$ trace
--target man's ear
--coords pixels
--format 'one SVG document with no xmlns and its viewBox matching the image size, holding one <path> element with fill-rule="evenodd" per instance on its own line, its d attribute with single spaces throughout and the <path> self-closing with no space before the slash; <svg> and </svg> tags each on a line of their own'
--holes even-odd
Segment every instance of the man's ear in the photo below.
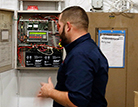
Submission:
<svg viewBox="0 0 138 107">
<path fill-rule="evenodd" d="M 67 32 L 70 31 L 72 26 L 70 22 L 67 22 Z"/>
</svg>

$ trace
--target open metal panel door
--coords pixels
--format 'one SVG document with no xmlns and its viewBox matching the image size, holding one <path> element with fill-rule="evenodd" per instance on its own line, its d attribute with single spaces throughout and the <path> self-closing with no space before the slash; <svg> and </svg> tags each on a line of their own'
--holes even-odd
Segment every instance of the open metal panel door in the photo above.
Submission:
<svg viewBox="0 0 138 107">
<path fill-rule="evenodd" d="M 124 30 L 126 31 L 125 46 L 125 57 L 124 59 L 125 63 L 124 67 L 120 68 L 121 67 L 115 67 L 109 68 L 109 78 L 106 90 L 106 98 L 108 103 L 108 107 L 126 107 L 126 90 L 127 92 L 126 86 L 127 72 L 126 74 L 127 68 L 126 58 L 127 56 L 127 27 L 122 24 L 123 22 L 120 21 L 120 17 L 122 17 L 122 16 L 110 19 L 112 18 L 108 17 L 110 16 L 110 13 L 88 13 L 90 23 L 89 26 L 89 31 L 91 34 L 92 38 L 97 44 L 98 46 L 98 30 Z"/>
<path fill-rule="evenodd" d="M 13 33 L 15 33 L 11 31 L 13 31 L 13 23 L 14 25 L 13 21 L 14 17 L 13 19 L 14 11 L 5 9 L 0 9 L 0 72 L 2 72 L 15 68 L 13 67 L 14 63 L 14 42 Z"/>
</svg>

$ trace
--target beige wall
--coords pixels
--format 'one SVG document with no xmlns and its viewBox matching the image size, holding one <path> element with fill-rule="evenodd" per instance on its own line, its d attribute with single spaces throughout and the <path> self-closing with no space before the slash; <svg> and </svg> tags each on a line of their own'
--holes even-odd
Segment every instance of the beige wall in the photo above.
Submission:
<svg viewBox="0 0 138 107">
<path fill-rule="evenodd" d="M 125 53 L 125 67 L 123 68 L 110 68 L 109 71 L 109 81 L 108 81 L 106 97 L 108 102 L 108 107 L 133 107 L 134 105 L 134 92 L 132 91 L 138 90 L 138 65 L 137 67 L 138 61 L 138 48 L 137 44 L 138 40 L 138 23 L 137 18 L 138 20 L 138 14 L 124 14 L 126 13 L 120 14 L 117 13 L 113 15 L 116 17 L 112 18 L 110 18 L 108 17 L 112 14 L 110 13 L 88 13 L 89 19 L 90 19 L 89 32 L 91 33 L 92 37 L 96 42 L 97 40 L 97 35 L 96 28 L 107 29 L 113 29 L 111 28 L 118 29 L 126 29 L 127 33 L 126 32 Z"/>
</svg>

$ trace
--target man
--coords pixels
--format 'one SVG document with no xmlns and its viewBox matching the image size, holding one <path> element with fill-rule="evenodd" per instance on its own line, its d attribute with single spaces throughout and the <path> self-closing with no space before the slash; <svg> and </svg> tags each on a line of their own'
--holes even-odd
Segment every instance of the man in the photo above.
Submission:
<svg viewBox="0 0 138 107">
<path fill-rule="evenodd" d="M 95 43 L 91 38 L 90 34 L 88 32 L 88 26 L 89 22 L 88 17 L 85 11 L 81 8 L 77 6 L 73 6 L 66 9 L 60 14 L 59 19 L 59 32 L 61 40 L 62 45 L 66 48 L 67 55 L 65 59 L 58 70 L 57 83 L 56 87 L 54 88 L 51 78 L 48 79 L 48 83 L 43 83 L 41 84 L 42 86 L 38 96 L 41 97 L 48 97 L 53 99 L 54 101 L 53 107 L 102 107 L 106 107 L 107 103 L 105 97 L 105 92 L 106 86 L 108 79 L 108 64 L 106 59 L 100 50 Z"/>
</svg>

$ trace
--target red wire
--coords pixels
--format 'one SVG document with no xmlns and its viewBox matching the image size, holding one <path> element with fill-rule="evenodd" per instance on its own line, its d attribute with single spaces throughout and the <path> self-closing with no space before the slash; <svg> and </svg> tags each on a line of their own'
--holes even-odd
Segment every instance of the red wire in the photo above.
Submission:
<svg viewBox="0 0 138 107">
<path fill-rule="evenodd" d="M 21 65 L 21 66 L 24 66 L 25 65 L 24 58 L 23 58 L 23 50 L 21 50 L 22 52 L 20 56 L 20 49 L 23 49 L 23 48 L 30 48 L 31 49 L 32 47 L 29 47 L 29 46 L 23 46 L 23 47 L 19 47 L 17 48 L 17 55 L 18 55 L 18 59 Z M 22 64 L 23 61 L 23 64 Z M 23 64 L 24 64 L 24 65 Z"/>
<path fill-rule="evenodd" d="M 19 47 L 17 49 L 18 60 L 19 60 L 19 62 L 21 64 L 21 66 L 25 66 L 25 62 L 23 57 L 23 50 L 21 50 L 22 53 L 21 53 L 21 55 L 20 55 L 20 49 L 23 49 L 23 48 L 29 48 L 29 49 L 32 49 L 32 47 L 29 46 L 22 46 L 22 47 Z M 47 47 L 52 47 L 52 48 L 59 49 L 60 50 L 63 49 L 63 47 L 59 48 L 58 47 L 53 47 L 53 46 L 46 45 L 45 44 L 43 45 L 43 44 L 37 45 L 37 46 L 47 46 Z M 39 49 L 40 51 L 44 52 L 44 51 L 46 51 L 47 49 L 44 49 L 43 47 L 41 47 L 43 50 Z M 36 46 L 36 45 L 35 45 Z"/>
<path fill-rule="evenodd" d="M 49 16 L 51 17 L 55 17 L 53 18 L 59 19 L 59 18 L 53 15 Z"/>
</svg>

